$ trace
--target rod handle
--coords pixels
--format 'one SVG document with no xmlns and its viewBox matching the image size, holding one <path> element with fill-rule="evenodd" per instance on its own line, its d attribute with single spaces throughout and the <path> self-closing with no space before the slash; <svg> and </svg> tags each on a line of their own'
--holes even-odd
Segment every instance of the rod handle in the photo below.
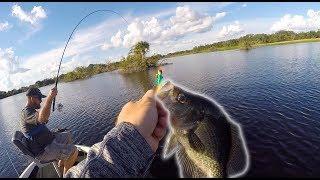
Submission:
<svg viewBox="0 0 320 180">
<path fill-rule="evenodd" d="M 55 108 L 55 96 L 53 100 L 52 112 L 54 112 Z"/>
</svg>

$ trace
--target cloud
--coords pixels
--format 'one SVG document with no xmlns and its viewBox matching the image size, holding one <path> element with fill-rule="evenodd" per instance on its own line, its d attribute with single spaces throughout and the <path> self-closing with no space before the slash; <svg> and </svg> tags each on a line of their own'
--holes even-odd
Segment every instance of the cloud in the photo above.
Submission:
<svg viewBox="0 0 320 180">
<path fill-rule="evenodd" d="M 269 29 L 272 31 L 289 30 L 292 31 L 303 31 L 316 30 L 320 28 L 320 11 L 316 11 L 312 9 L 310 9 L 307 11 L 307 15 L 306 17 L 301 15 L 295 15 L 287 14 L 283 16 L 280 20 L 272 24 L 271 28 Z"/>
<path fill-rule="evenodd" d="M 27 32 L 22 38 L 18 40 L 18 44 L 19 42 L 20 44 L 24 41 L 28 39 L 37 32 L 41 30 L 42 29 L 42 25 L 40 23 L 41 20 L 47 18 L 47 16 L 46 11 L 41 7 L 43 6 L 34 6 L 32 10 L 29 12 L 24 11 L 21 6 L 17 5 L 19 4 L 14 4 L 11 9 L 11 15 L 18 18 L 21 22 L 24 22 L 29 24 L 32 25 L 28 27 Z"/>
<path fill-rule="evenodd" d="M 219 19 L 226 14 L 222 13 L 219 13 L 215 16 L 208 16 L 202 15 L 197 12 L 193 10 L 188 6 L 183 6 L 185 7 L 177 7 L 176 11 L 176 15 L 170 18 L 171 23 L 172 27 L 168 30 L 171 31 L 175 35 L 179 36 L 180 35 L 184 35 L 188 33 L 195 32 L 205 32 L 211 29 L 213 25 L 213 23 L 216 18 Z"/>
<path fill-rule="evenodd" d="M 88 56 L 82 56 L 82 57 L 78 55 L 76 55 L 72 57 L 70 61 L 62 63 L 61 66 L 61 72 L 69 72 L 80 66 L 88 66 L 90 63 L 90 57 Z"/>
<path fill-rule="evenodd" d="M 56 76 L 60 59 L 64 48 L 65 42 L 62 42 L 56 47 L 52 49 L 26 57 L 23 57 L 18 63 L 18 58 L 14 55 L 13 48 L 3 49 L 0 54 L 0 90 L 9 90 L 32 84 L 39 80 Z M 76 31 L 73 37 L 70 41 L 62 62 L 60 74 L 68 72 L 79 66 L 86 66 L 95 61 L 96 59 L 94 52 L 95 48 L 99 50 L 101 44 L 105 41 L 105 37 L 109 35 L 111 36 L 111 32 L 106 31 L 106 29 L 110 29 L 115 26 L 116 27 L 123 25 L 124 21 L 120 18 L 118 19 L 108 20 L 92 27 L 80 29 Z M 92 52 L 93 56 L 87 56 Z"/>
<path fill-rule="evenodd" d="M 226 17 L 226 12 L 220 12 L 222 13 L 217 13 L 215 17 L 214 18 L 215 22 L 216 21 L 224 17 L 225 15 Z"/>
<path fill-rule="evenodd" d="M 20 67 L 20 64 L 18 60 L 18 57 L 14 55 L 14 52 L 12 47 L 4 49 L 2 49 L 0 47 L 0 70 L 9 74 L 12 74 L 24 72 L 28 71 L 30 69 Z"/>
<path fill-rule="evenodd" d="M 241 5 L 243 6 L 241 7 L 247 7 L 247 4 L 245 3 Z"/>
<path fill-rule="evenodd" d="M 108 43 L 104 43 L 101 47 L 102 50 L 107 50 L 113 47 L 112 45 Z"/>
<path fill-rule="evenodd" d="M 121 31 L 119 30 L 116 35 L 112 36 L 111 38 L 111 42 L 114 47 L 119 47 L 121 44 L 122 40 L 121 35 Z"/>
<path fill-rule="evenodd" d="M 101 48 L 103 50 L 107 50 L 111 48 L 118 47 L 120 47 L 122 43 L 122 32 L 119 30 L 113 37 L 112 35 L 110 42 L 111 40 L 111 44 L 107 43 L 104 43 Z"/>
<path fill-rule="evenodd" d="M 0 32 L 3 31 L 5 31 L 13 27 L 12 26 L 11 24 L 10 24 L 6 21 L 2 23 L 0 21 Z"/>
<path fill-rule="evenodd" d="M 25 12 L 19 5 L 15 4 L 12 7 L 11 14 L 12 12 L 12 16 L 16 17 L 21 21 L 31 23 L 29 24 L 34 25 L 38 23 L 41 19 L 45 19 L 47 16 L 45 10 L 41 7 L 43 6 L 34 6 L 30 13 L 29 12 Z"/>
<path fill-rule="evenodd" d="M 227 26 L 223 26 L 220 32 L 219 31 L 219 35 L 220 37 L 229 38 L 234 37 L 244 33 L 244 31 L 239 22 L 240 21 L 235 21 L 234 24 L 231 24 Z"/>
<path fill-rule="evenodd" d="M 160 24 L 158 19 L 154 17 L 153 17 L 148 21 L 141 21 L 137 18 L 132 23 L 128 25 L 127 30 L 128 32 L 123 36 L 123 40 L 122 45 L 127 48 L 128 48 L 135 44 L 136 42 L 144 40 L 150 42 L 155 41 L 160 37 L 163 30 L 163 28 Z"/>
<path fill-rule="evenodd" d="M 193 33 L 203 33 L 209 31 L 213 26 L 214 22 L 226 16 L 226 12 L 222 12 L 218 13 L 214 16 L 204 15 L 197 12 L 193 10 L 188 6 L 181 6 L 176 8 L 175 14 L 168 19 L 170 20 L 160 22 L 155 16 L 147 20 L 141 20 L 137 18 L 131 23 L 128 26 L 126 31 L 122 33 L 119 32 L 111 38 L 110 43 L 106 43 L 102 45 L 101 49 L 108 49 L 111 47 L 119 47 L 121 43 L 122 46 L 128 48 L 130 47 L 139 41 L 146 41 L 152 44 L 161 44 L 167 41 L 174 41 Z"/>
<path fill-rule="evenodd" d="M 30 69 L 25 68 L 21 66 L 17 56 L 15 56 L 14 51 L 12 47 L 4 49 L 0 49 L 0 90 L 9 90 L 13 85 L 14 87 L 15 79 L 13 76 L 18 75 L 25 72 L 29 71 Z"/>
</svg>

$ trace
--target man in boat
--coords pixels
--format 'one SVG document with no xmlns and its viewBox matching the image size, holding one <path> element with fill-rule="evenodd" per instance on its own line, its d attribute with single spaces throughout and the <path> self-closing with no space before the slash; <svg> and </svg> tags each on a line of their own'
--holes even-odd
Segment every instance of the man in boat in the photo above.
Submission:
<svg viewBox="0 0 320 180">
<path fill-rule="evenodd" d="M 57 94 L 57 89 L 55 88 L 51 89 L 42 109 L 37 111 L 41 106 L 42 98 L 46 98 L 45 97 L 38 88 L 30 87 L 26 93 L 27 99 L 27 103 L 21 112 L 21 118 L 20 123 L 22 131 L 28 140 L 28 145 L 30 149 L 39 161 L 48 161 L 54 159 L 59 160 L 59 165 L 64 174 L 72 167 L 76 160 L 78 155 L 77 149 L 75 145 L 71 144 L 71 136 L 70 132 L 65 132 L 61 133 L 51 132 L 46 126 L 49 120 L 51 105 L 54 98 Z"/>
<path fill-rule="evenodd" d="M 115 127 L 105 135 L 103 141 L 93 145 L 87 156 L 87 158 L 71 168 L 64 177 L 74 178 L 83 177 L 141 177 L 145 176 L 151 164 L 160 141 L 165 135 L 168 123 L 169 115 L 168 111 L 159 100 L 155 96 L 155 90 L 149 90 L 138 102 L 130 102 L 125 105 L 118 116 Z"/>
</svg>

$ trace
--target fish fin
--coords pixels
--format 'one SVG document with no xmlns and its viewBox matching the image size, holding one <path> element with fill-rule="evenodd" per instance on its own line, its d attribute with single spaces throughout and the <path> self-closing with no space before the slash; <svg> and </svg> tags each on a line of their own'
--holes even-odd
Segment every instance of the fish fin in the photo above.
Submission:
<svg viewBox="0 0 320 180">
<path fill-rule="evenodd" d="M 176 154 L 177 162 L 179 163 L 180 167 L 180 178 L 201 177 L 206 177 L 206 174 L 201 171 L 196 165 L 188 156 L 184 148 L 181 148 Z"/>
<path fill-rule="evenodd" d="M 179 145 L 176 137 L 172 132 L 171 135 L 169 135 L 166 142 L 165 143 L 163 150 L 163 158 L 166 159 L 172 156 L 178 147 L 178 145 Z"/>
<path fill-rule="evenodd" d="M 188 133 L 188 138 L 191 148 L 195 149 L 198 152 L 203 152 L 205 151 L 205 147 L 203 143 L 201 141 L 199 137 L 192 131 Z"/>
<path fill-rule="evenodd" d="M 231 144 L 231 148 L 229 158 L 229 160 L 227 164 L 227 171 L 228 177 L 236 177 L 245 172 L 243 171 L 245 170 L 249 160 L 247 156 L 244 142 L 240 136 L 240 130 L 237 126 L 232 124 L 231 127 L 231 135 L 232 133 L 231 139 L 232 137 Z"/>
</svg>

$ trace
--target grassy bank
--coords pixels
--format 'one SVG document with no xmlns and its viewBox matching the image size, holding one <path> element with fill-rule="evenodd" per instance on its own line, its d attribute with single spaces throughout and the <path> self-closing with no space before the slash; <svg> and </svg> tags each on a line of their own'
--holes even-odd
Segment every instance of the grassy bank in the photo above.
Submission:
<svg viewBox="0 0 320 180">
<path fill-rule="evenodd" d="M 269 43 L 255 44 L 250 48 L 249 49 L 262 47 L 267 46 L 284 45 L 300 43 L 316 42 L 320 42 L 320 38 L 310 38 L 310 39 L 292 40 L 288 41 L 284 41 Z M 219 51 L 223 51 L 232 50 L 241 49 L 244 47 L 238 46 L 234 46 L 232 47 L 226 47 L 211 49 L 210 48 L 199 51 L 196 52 L 192 51 L 183 52 L 178 54 L 167 56 L 164 57 L 166 58 L 177 57 L 182 56 L 194 54 L 203 53 L 207 53 Z"/>
</svg>

